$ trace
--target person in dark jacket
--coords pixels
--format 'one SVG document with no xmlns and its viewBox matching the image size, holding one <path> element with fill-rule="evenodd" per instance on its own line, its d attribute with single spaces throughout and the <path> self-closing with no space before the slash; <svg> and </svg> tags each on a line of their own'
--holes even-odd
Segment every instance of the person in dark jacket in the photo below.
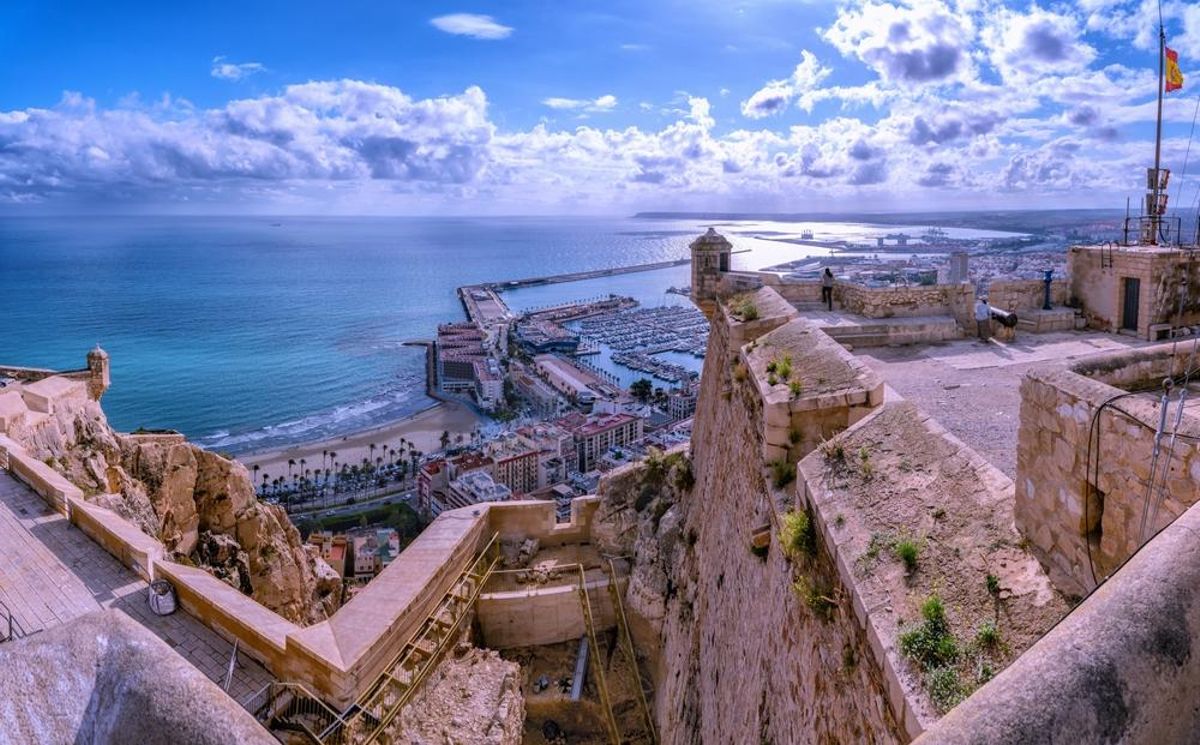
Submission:
<svg viewBox="0 0 1200 745">
<path fill-rule="evenodd" d="M 829 311 L 832 311 L 832 291 L 834 282 L 834 278 L 830 269 L 826 266 L 821 278 L 821 294 L 822 302 L 826 304 Z"/>
</svg>

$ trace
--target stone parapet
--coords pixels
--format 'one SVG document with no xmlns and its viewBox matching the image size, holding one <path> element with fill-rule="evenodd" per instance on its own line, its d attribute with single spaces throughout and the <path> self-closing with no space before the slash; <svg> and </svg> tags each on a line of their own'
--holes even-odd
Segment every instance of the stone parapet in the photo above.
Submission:
<svg viewBox="0 0 1200 745">
<path fill-rule="evenodd" d="M 866 633 L 871 657 L 883 677 L 891 710 L 909 738 L 917 736 L 941 717 L 919 667 L 901 653 L 899 634 L 920 622 L 920 604 L 933 593 L 941 596 L 952 632 L 964 648 L 982 624 L 997 620 L 1004 647 L 980 652 L 979 663 L 999 670 L 1029 646 L 1066 613 L 1067 607 L 1032 555 L 1019 548 L 1019 536 L 1012 527 L 1011 480 L 910 402 L 889 402 L 802 460 L 798 467 L 798 493 L 838 573 L 838 594 Z M 909 540 L 918 550 L 911 570 L 896 555 L 895 543 Z M 976 686 L 974 670 L 955 669 L 965 692 Z M 996 576 L 1000 594 L 994 598 L 985 579 Z"/>
<path fill-rule="evenodd" d="M 1169 434 L 1161 444 L 1159 460 L 1154 461 L 1155 435 L 1159 420 L 1156 390 L 1163 377 L 1180 374 L 1187 363 L 1188 353 L 1172 354 L 1172 344 L 1092 357 L 1065 370 L 1055 368 L 1030 371 L 1022 382 L 1017 454 L 1016 523 L 1057 583 L 1081 595 L 1111 573 L 1150 536 L 1184 512 L 1197 500 L 1196 484 L 1200 479 L 1200 449 L 1193 438 L 1200 437 L 1200 421 L 1185 413 L 1180 423 L 1182 437 L 1171 446 Z M 1128 389 L 1148 388 L 1151 392 L 1135 396 Z M 1153 501 L 1162 499 L 1155 522 Z M 1174 428 L 1174 404 L 1167 431 Z M 1152 478 L 1151 464 L 1156 464 L 1157 477 Z"/>
<path fill-rule="evenodd" d="M 997 280 L 989 284 L 987 294 L 989 304 L 993 307 L 1017 313 L 1019 317 L 1023 317 L 1022 311 L 1042 310 L 1044 303 L 1045 283 L 1041 280 Z M 1060 279 L 1051 281 L 1051 305 L 1060 307 L 1066 304 L 1070 295 L 1069 281 Z"/>
<path fill-rule="evenodd" d="M 1086 743 L 1113 742 L 1146 744 L 1194 742 L 1200 727 L 1200 657 L 1192 653 L 1200 621 L 1200 549 L 1195 536 L 1200 533 L 1200 507 L 1192 507 L 1127 562 L 1110 579 L 1003 672 L 951 712 L 917 741 L 919 745 L 952 745 L 978 743 L 1070 742 Z"/>
<path fill-rule="evenodd" d="M 965 328 L 971 327 L 973 319 L 974 288 L 969 284 L 876 288 L 840 281 L 834 285 L 834 299 L 843 309 L 867 318 L 882 318 L 945 315 L 951 316 Z"/>
</svg>

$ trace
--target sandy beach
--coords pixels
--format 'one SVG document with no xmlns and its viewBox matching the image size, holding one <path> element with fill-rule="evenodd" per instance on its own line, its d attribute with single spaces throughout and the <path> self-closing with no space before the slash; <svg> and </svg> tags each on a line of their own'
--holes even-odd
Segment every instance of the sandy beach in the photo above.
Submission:
<svg viewBox="0 0 1200 745">
<path fill-rule="evenodd" d="M 447 430 L 453 440 L 460 433 L 467 439 L 480 419 L 476 414 L 465 406 L 451 402 L 441 402 L 415 415 L 382 426 L 316 442 L 293 445 L 287 447 L 242 454 L 236 459 L 248 467 L 259 466 L 259 482 L 264 474 L 272 479 L 288 474 L 288 461 L 305 459 L 308 469 L 319 468 L 323 451 L 335 451 L 339 463 L 356 464 L 371 456 L 370 444 L 376 445 L 375 457 L 381 457 L 383 444 L 399 449 L 401 437 L 422 452 L 430 452 L 439 448 L 442 433 Z"/>
</svg>

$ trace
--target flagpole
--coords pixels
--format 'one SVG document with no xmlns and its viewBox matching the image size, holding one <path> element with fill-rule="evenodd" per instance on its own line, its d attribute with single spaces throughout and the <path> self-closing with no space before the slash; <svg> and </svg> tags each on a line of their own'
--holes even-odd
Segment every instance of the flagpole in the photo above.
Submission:
<svg viewBox="0 0 1200 745">
<path fill-rule="evenodd" d="M 1161 179 L 1160 173 L 1163 98 L 1164 94 L 1165 58 L 1165 30 L 1162 22 L 1160 6 L 1160 28 L 1159 39 L 1160 43 L 1157 111 L 1153 192 L 1153 202 L 1151 214 L 1151 222 L 1152 232 L 1150 245 L 1157 245 L 1159 237 L 1161 217 L 1159 204 Z"/>
</svg>

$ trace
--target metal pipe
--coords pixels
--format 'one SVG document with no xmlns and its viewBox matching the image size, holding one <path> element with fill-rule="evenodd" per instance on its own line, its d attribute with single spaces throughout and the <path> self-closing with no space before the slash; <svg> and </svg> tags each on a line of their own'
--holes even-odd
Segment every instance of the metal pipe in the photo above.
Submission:
<svg viewBox="0 0 1200 745">
<path fill-rule="evenodd" d="M 581 697 L 588 661 L 588 638 L 585 633 L 580 639 L 570 696 L 571 700 L 575 702 L 579 701 Z"/>
</svg>

